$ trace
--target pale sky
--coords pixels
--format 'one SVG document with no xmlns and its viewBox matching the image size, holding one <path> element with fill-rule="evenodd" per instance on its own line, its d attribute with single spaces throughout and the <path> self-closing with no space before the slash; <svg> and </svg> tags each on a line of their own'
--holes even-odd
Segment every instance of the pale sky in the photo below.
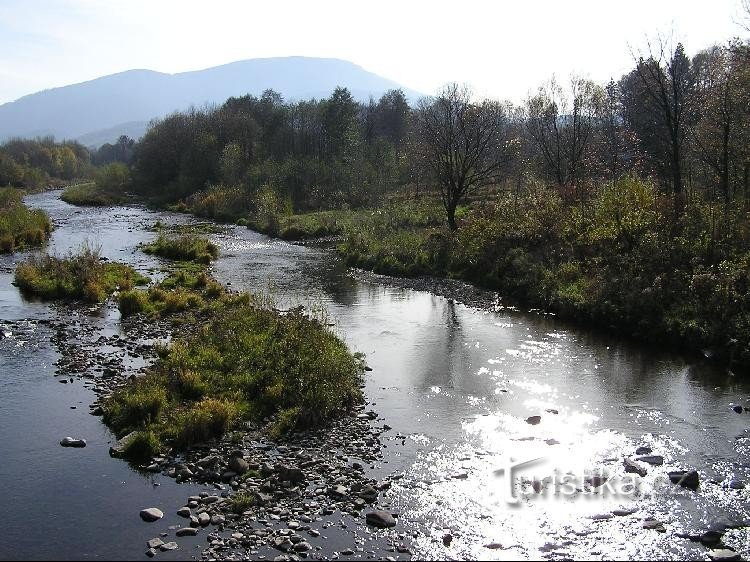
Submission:
<svg viewBox="0 0 750 562">
<path fill-rule="evenodd" d="M 243 1 L 235 0 L 0 0 L 0 104 L 45 88 L 75 83 L 130 69 L 143 68 L 171 73 L 194 70 L 249 58 L 297 55 L 342 58 L 426 94 L 449 81 L 468 82 L 483 96 L 519 101 L 554 73 L 561 78 L 575 72 L 602 83 L 618 77 L 632 65 L 631 52 L 645 46 L 647 37 L 672 33 L 692 54 L 708 45 L 747 34 L 737 22 L 741 20 L 740 0 L 562 0 L 455 0 L 451 1 L 381 0 L 370 1 L 286 0 Z"/>
</svg>

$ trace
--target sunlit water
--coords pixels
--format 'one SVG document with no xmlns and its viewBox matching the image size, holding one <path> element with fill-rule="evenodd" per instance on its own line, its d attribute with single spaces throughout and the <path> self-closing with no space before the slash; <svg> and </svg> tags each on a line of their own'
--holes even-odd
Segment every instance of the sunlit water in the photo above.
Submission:
<svg viewBox="0 0 750 562">
<path fill-rule="evenodd" d="M 428 293 L 360 282 L 331 251 L 273 240 L 246 229 L 231 227 L 227 233 L 213 236 L 224 254 L 213 267 L 215 275 L 233 288 L 270 293 L 282 307 L 300 304 L 326 309 L 338 332 L 354 350 L 364 352 L 373 371 L 367 374 L 366 394 L 371 406 L 392 429 L 384 434 L 385 462 L 370 469 L 374 475 L 403 474 L 388 494 L 419 557 L 462 558 L 706 558 L 708 549 L 675 536 L 675 531 L 700 532 L 717 522 L 735 522 L 750 519 L 750 490 L 729 490 L 727 483 L 733 476 L 750 483 L 749 414 L 735 414 L 728 405 L 748 401 L 750 384 L 722 369 L 566 325 L 549 316 L 512 312 L 483 312 Z M 44 304 L 23 302 L 10 282 L 17 255 L 0 260 L 0 319 L 28 321 L 24 333 L 0 341 L 0 476 L 8 519 L 0 546 L 0 557 L 139 557 L 149 533 L 137 519 L 137 510 L 148 505 L 180 505 L 191 490 L 157 476 L 158 488 L 106 454 L 110 434 L 83 407 L 72 411 L 69 406 L 91 402 L 90 393 L 77 385 L 57 385 L 52 377 L 55 351 L 41 321 L 54 313 Z M 55 193 L 28 197 L 29 204 L 47 209 L 58 224 L 50 248 L 62 253 L 88 239 L 100 244 L 105 256 L 130 262 L 145 271 L 159 262 L 137 251 L 137 244 L 154 236 L 144 228 L 155 221 L 183 221 L 187 218 L 132 208 L 78 210 L 59 201 Z M 649 466 L 646 478 L 625 475 L 622 460 L 644 444 L 664 458 L 664 466 Z M 701 472 L 701 490 L 694 492 L 665 483 L 667 470 L 692 468 Z M 59 448 L 56 441 L 68 433 L 88 437 L 91 446 L 78 452 Z M 746 530 L 729 532 L 725 542 L 750 556 Z M 664 522 L 667 533 L 641 528 L 648 516 Z M 187 557 L 199 543 L 187 543 L 173 556 Z M 608 485 L 592 488 L 590 476 L 610 477 Z M 535 461 L 516 469 L 508 479 L 509 463 Z M 634 511 L 631 515 L 611 516 L 617 507 Z M 115 331 L 118 318 L 101 318 Z M 541 416 L 536 426 L 526 422 L 531 416 Z M 446 534 L 453 536 L 449 546 L 442 541 Z"/>
</svg>

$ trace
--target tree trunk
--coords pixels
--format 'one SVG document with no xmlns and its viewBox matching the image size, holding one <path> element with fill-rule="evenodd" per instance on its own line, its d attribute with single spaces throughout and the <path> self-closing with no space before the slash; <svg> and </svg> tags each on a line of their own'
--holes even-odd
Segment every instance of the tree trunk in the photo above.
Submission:
<svg viewBox="0 0 750 562">
<path fill-rule="evenodd" d="M 446 206 L 447 218 L 449 227 L 451 231 L 457 231 L 457 226 L 455 218 L 456 207 L 456 203 L 450 203 Z"/>
</svg>

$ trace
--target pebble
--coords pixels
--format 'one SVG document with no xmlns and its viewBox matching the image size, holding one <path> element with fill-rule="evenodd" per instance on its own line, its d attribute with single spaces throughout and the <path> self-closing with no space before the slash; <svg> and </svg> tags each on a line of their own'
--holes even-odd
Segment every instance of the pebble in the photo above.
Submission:
<svg viewBox="0 0 750 562">
<path fill-rule="evenodd" d="M 71 437 L 64 437 L 60 442 L 61 447 L 80 448 L 84 448 L 87 444 L 86 440 L 82 439 L 78 439 Z"/>
<path fill-rule="evenodd" d="M 164 515 L 162 511 L 157 508 L 148 508 L 140 511 L 140 516 L 143 521 L 150 522 L 154 522 L 161 519 Z"/>
<path fill-rule="evenodd" d="M 712 550 L 709 554 L 710 559 L 716 561 L 737 561 L 742 560 L 741 556 L 737 552 L 727 549 L 715 549 L 717 550 Z"/>
<path fill-rule="evenodd" d="M 381 528 L 387 528 L 396 526 L 396 520 L 390 513 L 382 510 L 376 510 L 366 514 L 366 524 Z"/>
<path fill-rule="evenodd" d="M 169 542 L 160 546 L 160 550 L 163 552 L 177 550 L 179 547 L 177 543 L 175 542 Z"/>
<path fill-rule="evenodd" d="M 531 425 L 538 425 L 541 421 L 541 416 L 537 415 L 533 416 L 526 418 L 525 422 Z"/>
<path fill-rule="evenodd" d="M 159 548 L 164 542 L 159 538 L 153 538 L 146 542 L 148 543 L 147 544 L 148 548 L 154 550 Z"/>
<path fill-rule="evenodd" d="M 636 461 L 644 462 L 652 465 L 659 466 L 663 465 L 664 461 L 663 457 L 659 455 L 648 455 L 636 457 Z"/>
<path fill-rule="evenodd" d="M 179 528 L 175 533 L 175 535 L 179 537 L 188 536 L 195 536 L 199 533 L 197 528 L 189 527 Z"/>
</svg>

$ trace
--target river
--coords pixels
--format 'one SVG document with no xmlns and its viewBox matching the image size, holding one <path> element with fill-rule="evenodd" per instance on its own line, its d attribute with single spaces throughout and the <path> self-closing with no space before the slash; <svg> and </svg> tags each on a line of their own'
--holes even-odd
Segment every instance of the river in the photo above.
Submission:
<svg viewBox="0 0 750 562">
<path fill-rule="evenodd" d="M 215 276 L 235 289 L 269 293 L 282 305 L 301 304 L 326 308 L 336 331 L 353 350 L 365 353 L 372 371 L 367 373 L 365 393 L 370 405 L 392 429 L 383 434 L 384 460 L 369 469 L 375 477 L 403 474 L 390 493 L 393 508 L 400 512 L 399 524 L 417 558 L 677 559 L 708 558 L 708 548 L 681 535 L 698 534 L 712 527 L 740 526 L 750 521 L 750 413 L 735 414 L 729 404 L 748 404 L 750 382 L 710 364 L 565 324 L 552 316 L 506 309 L 487 311 L 424 291 L 401 288 L 349 270 L 330 249 L 282 242 L 241 227 L 211 236 L 223 253 L 212 268 Z M 140 558 L 155 530 L 140 522 L 137 511 L 151 505 L 180 506 L 186 496 L 201 489 L 160 476 L 145 477 L 107 454 L 112 436 L 86 406 L 95 399 L 89 385 L 76 381 L 61 385 L 54 376 L 60 354 L 53 337 L 61 322 L 75 326 L 75 314 L 57 307 L 22 299 L 11 283 L 15 264 L 28 254 L 0 256 L 0 323 L 7 336 L 0 339 L 0 478 L 4 511 L 0 558 L 111 559 Z M 161 262 L 139 251 L 137 245 L 156 236 L 147 228 L 155 222 L 190 222 L 188 217 L 135 207 L 75 208 L 59 200 L 59 191 L 27 196 L 27 205 L 47 210 L 56 225 L 47 250 L 62 254 L 88 240 L 101 246 L 103 256 L 130 263 L 145 273 Z M 663 458 L 663 465 L 640 464 L 649 471 L 644 478 L 625 473 L 622 461 L 644 445 Z M 696 492 L 668 482 L 667 470 L 696 469 L 702 480 Z M 107 335 L 120 331 L 118 313 L 105 307 L 87 315 Z M 727 531 L 724 543 L 750 558 L 750 533 L 744 528 Z M 199 557 L 204 541 L 184 538 L 178 551 L 158 555 L 165 559 Z M 89 446 L 80 450 L 60 448 L 58 441 L 68 435 L 87 438 Z M 643 527 L 650 518 L 663 524 L 660 530 Z M 748 489 L 732 489 L 731 480 L 748 482 Z M 605 483 L 591 481 L 592 474 L 610 479 Z M 534 460 L 513 470 L 509 465 Z"/>
</svg>

